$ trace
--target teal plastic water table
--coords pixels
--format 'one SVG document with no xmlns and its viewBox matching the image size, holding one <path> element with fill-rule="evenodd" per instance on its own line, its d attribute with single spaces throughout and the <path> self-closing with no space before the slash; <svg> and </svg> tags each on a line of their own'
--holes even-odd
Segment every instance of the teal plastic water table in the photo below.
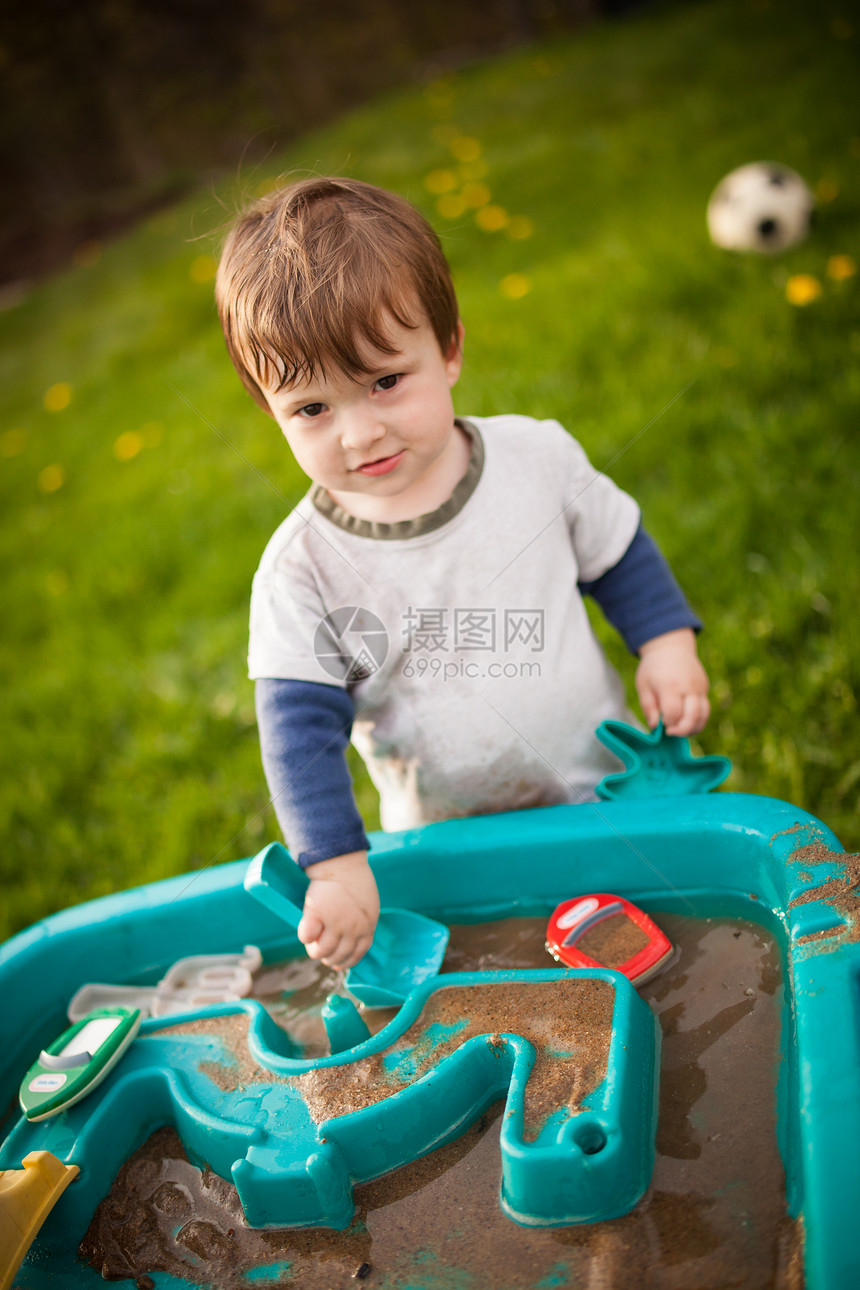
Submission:
<svg viewBox="0 0 860 1290">
<path fill-rule="evenodd" d="M 345 1227 L 353 1216 L 352 1187 L 453 1140 L 491 1104 L 504 1096 L 500 1205 L 511 1221 L 528 1227 L 600 1222 L 628 1211 L 646 1191 L 653 1162 L 660 1035 L 651 1010 L 621 973 L 557 969 L 549 958 L 544 971 L 451 974 L 416 986 L 392 1021 L 373 1037 L 362 1025 L 335 1024 L 332 1056 L 306 1060 L 253 999 L 145 1022 L 125 1057 L 90 1096 L 50 1119 L 32 1124 L 13 1110 L 4 1121 L 0 1169 L 15 1172 L 32 1152 L 44 1151 L 81 1172 L 60 1194 L 11 1284 L 23 1290 L 96 1287 L 102 1276 L 75 1256 L 79 1243 L 123 1160 L 161 1125 L 174 1125 L 190 1156 L 235 1183 L 249 1224 Z M 785 1169 L 787 1214 L 804 1219 L 806 1286 L 811 1290 L 854 1290 L 860 1279 L 853 1221 L 860 1203 L 860 1035 L 856 995 L 860 956 L 852 861 L 826 826 L 789 803 L 710 790 L 726 771 L 706 758 L 690 776 L 680 751 L 649 761 L 647 739 L 626 758 L 632 773 L 604 785 L 604 801 L 438 823 L 372 839 L 372 861 L 384 906 L 417 912 L 446 924 L 487 922 L 516 915 L 548 915 L 562 899 L 599 887 L 648 908 L 752 920 L 766 928 L 781 948 L 786 981 L 780 1074 L 776 1094 L 778 1143 Z M 253 942 L 269 962 L 303 953 L 291 929 L 244 890 L 248 861 L 225 863 L 78 906 L 45 919 L 0 947 L 2 1106 L 12 1106 L 23 1074 L 66 1026 L 66 1005 L 77 988 L 92 980 L 148 984 L 161 978 L 178 954 L 220 954 Z M 577 990 L 601 991 L 610 999 L 612 1026 L 604 1078 L 574 1113 L 560 1104 L 526 1133 L 522 1098 L 536 1054 L 511 1023 L 464 1028 L 476 993 L 525 987 L 570 995 L 574 1012 Z M 204 1036 L 181 1033 L 183 1020 L 239 1015 L 247 1022 L 249 1054 L 268 1082 L 227 1089 L 205 1072 L 217 1056 Z M 376 1062 L 395 1092 L 328 1121 L 313 1117 L 301 1092 L 304 1076 L 349 1078 L 350 1070 Z M 433 1023 L 420 1043 L 410 1041 L 411 1028 L 441 990 L 462 991 L 462 1020 Z M 180 1284 L 155 1274 L 154 1286 Z M 651 795 L 643 794 L 643 758 Z"/>
</svg>

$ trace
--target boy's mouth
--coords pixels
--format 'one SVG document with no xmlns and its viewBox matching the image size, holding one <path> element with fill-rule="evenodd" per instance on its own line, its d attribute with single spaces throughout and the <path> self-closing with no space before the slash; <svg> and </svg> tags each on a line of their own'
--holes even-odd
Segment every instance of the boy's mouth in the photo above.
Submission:
<svg viewBox="0 0 860 1290">
<path fill-rule="evenodd" d="M 405 450 L 401 450 L 396 454 L 378 459 L 364 464 L 356 468 L 356 473 L 361 473 L 365 475 L 376 476 L 387 474 L 391 471 L 398 465 L 402 458 Z"/>
</svg>

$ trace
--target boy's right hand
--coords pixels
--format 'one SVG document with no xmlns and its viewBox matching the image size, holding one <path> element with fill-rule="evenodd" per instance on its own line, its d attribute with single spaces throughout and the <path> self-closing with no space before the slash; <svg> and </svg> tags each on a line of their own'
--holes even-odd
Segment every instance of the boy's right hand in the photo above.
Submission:
<svg viewBox="0 0 860 1290">
<path fill-rule="evenodd" d="M 305 946 L 308 956 L 338 970 L 350 968 L 362 958 L 371 945 L 379 915 L 379 898 L 375 880 L 367 859 L 367 851 L 360 851 L 317 862 L 306 870 L 310 883 L 305 896 L 303 915 L 298 927 L 298 938 Z"/>
</svg>

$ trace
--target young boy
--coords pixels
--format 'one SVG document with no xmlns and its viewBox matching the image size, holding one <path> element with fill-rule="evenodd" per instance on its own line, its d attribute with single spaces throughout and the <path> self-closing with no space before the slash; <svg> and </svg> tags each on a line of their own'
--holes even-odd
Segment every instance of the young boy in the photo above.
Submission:
<svg viewBox="0 0 860 1290">
<path fill-rule="evenodd" d="M 700 627 L 654 544 L 641 527 L 637 503 L 591 467 L 581 447 L 555 422 L 516 416 L 455 418 L 451 393 L 462 367 L 463 330 L 447 263 L 430 225 L 406 200 L 372 186 L 348 179 L 312 178 L 268 195 L 239 218 L 225 241 L 215 292 L 229 353 L 249 393 L 279 425 L 313 488 L 279 527 L 266 548 L 252 587 L 249 669 L 256 691 L 262 758 L 275 809 L 292 853 L 310 878 L 299 935 L 310 956 L 340 969 L 357 963 L 371 943 L 380 907 L 344 753 L 351 736 L 380 792 L 382 825 L 391 831 L 438 819 L 594 798 L 594 786 L 618 764 L 593 735 L 604 718 L 629 719 L 622 685 L 590 628 L 582 597 L 590 593 L 639 658 L 635 687 L 650 726 L 662 715 L 669 733 L 686 735 L 701 731 L 708 717 L 707 677 L 697 657 L 694 632 Z"/>
</svg>

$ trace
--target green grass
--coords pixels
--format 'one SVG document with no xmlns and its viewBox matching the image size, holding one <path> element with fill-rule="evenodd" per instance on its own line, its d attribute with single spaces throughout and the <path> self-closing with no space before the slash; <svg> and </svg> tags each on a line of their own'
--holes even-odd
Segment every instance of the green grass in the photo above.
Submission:
<svg viewBox="0 0 860 1290">
<path fill-rule="evenodd" d="M 830 256 L 857 255 L 860 131 L 848 112 L 858 38 L 838 8 L 717 2 L 659 10 L 490 61 L 428 86 L 389 96 L 301 142 L 239 184 L 252 190 L 280 171 L 346 172 L 399 190 L 420 204 L 441 231 L 455 274 L 467 329 L 466 366 L 456 400 L 461 413 L 518 411 L 560 418 L 601 465 L 633 493 L 707 627 L 700 649 L 713 681 L 714 715 L 700 745 L 735 761 L 731 788 L 785 798 L 823 817 L 852 849 L 859 845 L 857 496 L 860 483 L 858 279 L 828 277 Z M 244 670 L 249 582 L 267 536 L 307 487 L 271 422 L 247 399 L 226 359 L 200 257 L 211 254 L 237 185 L 231 177 L 218 195 L 204 192 L 36 290 L 0 316 L 4 520 L 2 815 L 2 936 L 59 907 L 129 885 L 251 853 L 276 833 L 259 764 L 251 687 Z M 815 236 L 780 258 L 737 257 L 709 246 L 703 212 L 713 184 L 738 163 L 769 157 L 795 166 L 824 197 Z M 470 212 L 444 218 L 423 179 L 441 168 L 464 180 L 452 151 L 462 137 L 477 140 L 493 202 L 535 226 L 527 239 L 481 231 Z M 786 302 L 785 283 L 798 272 L 816 275 L 822 295 L 804 309 Z M 370 827 L 377 825 L 373 792 L 356 764 L 358 795 Z M 45 411 L 44 393 L 59 382 L 73 387 L 67 408 Z M 528 293 L 511 300 L 499 288 L 510 273 L 525 276 Z M 615 661 L 632 676 L 623 648 L 601 627 Z"/>
</svg>

